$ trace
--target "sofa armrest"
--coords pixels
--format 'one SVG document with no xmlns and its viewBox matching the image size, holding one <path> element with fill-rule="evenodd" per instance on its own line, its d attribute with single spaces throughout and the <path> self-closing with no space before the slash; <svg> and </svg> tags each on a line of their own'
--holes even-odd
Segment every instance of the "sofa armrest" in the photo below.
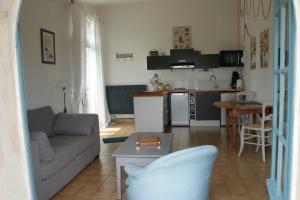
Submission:
<svg viewBox="0 0 300 200">
<path fill-rule="evenodd" d="M 55 121 L 53 125 L 53 132 L 56 134 L 71 134 L 84 135 L 99 134 L 99 130 L 98 115 L 94 114 L 70 114 L 59 113 L 56 117 Z"/>
</svg>

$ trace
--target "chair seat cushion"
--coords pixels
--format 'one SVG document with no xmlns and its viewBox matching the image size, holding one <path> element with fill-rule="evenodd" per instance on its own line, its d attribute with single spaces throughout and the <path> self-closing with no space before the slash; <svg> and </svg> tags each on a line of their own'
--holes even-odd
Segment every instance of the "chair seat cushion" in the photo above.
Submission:
<svg viewBox="0 0 300 200">
<path fill-rule="evenodd" d="M 246 125 L 246 129 L 247 128 L 259 129 L 262 128 L 260 123 L 255 123 L 257 124 Z M 272 129 L 272 124 L 270 123 L 265 123 L 264 125 L 264 129 Z"/>
<path fill-rule="evenodd" d="M 54 150 L 55 159 L 51 162 L 42 162 L 41 165 L 41 176 L 43 180 L 49 178 L 62 169 L 75 159 L 75 158 L 86 150 L 96 142 L 96 135 L 94 134 L 89 136 L 67 135 L 58 135 L 51 137 L 49 137 L 50 142 Z"/>
</svg>

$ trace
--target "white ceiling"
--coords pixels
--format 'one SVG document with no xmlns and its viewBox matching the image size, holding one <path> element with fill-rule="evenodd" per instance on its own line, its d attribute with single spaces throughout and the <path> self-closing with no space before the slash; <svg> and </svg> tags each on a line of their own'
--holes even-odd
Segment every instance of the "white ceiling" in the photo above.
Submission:
<svg viewBox="0 0 300 200">
<path fill-rule="evenodd" d="M 143 2 L 160 1 L 166 1 L 164 0 L 78 0 L 81 2 L 87 3 L 95 5 L 112 5 L 123 4 L 132 3 Z"/>
</svg>

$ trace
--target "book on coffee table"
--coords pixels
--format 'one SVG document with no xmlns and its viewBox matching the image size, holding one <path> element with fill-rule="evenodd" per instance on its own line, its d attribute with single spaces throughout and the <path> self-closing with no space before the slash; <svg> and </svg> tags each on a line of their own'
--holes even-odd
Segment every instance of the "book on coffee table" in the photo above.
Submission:
<svg viewBox="0 0 300 200">
<path fill-rule="evenodd" d="M 160 143 L 160 138 L 157 136 L 140 136 L 142 137 L 138 137 L 137 140 L 136 145 L 141 146 L 156 146 L 160 145 L 161 141 Z"/>
</svg>

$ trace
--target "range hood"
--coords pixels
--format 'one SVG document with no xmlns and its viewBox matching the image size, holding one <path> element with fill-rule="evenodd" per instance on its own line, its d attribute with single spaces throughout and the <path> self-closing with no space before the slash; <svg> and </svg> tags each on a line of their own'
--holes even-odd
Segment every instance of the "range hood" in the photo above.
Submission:
<svg viewBox="0 0 300 200">
<path fill-rule="evenodd" d="M 170 52 L 170 65 L 171 69 L 193 69 L 195 65 L 195 53 L 194 49 L 171 49 Z"/>
<path fill-rule="evenodd" d="M 173 65 L 169 67 L 172 69 L 193 69 L 196 67 L 193 65 L 188 65 L 190 64 L 186 65 Z"/>
</svg>

